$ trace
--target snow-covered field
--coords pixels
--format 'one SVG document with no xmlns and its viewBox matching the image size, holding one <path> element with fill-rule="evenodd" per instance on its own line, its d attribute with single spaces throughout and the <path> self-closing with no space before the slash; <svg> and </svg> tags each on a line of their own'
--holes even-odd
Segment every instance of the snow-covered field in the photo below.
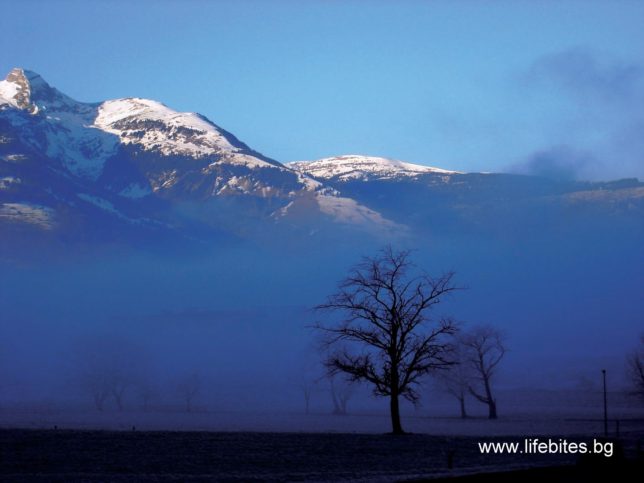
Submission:
<svg viewBox="0 0 644 483">
<path fill-rule="evenodd" d="M 381 434 L 390 431 L 390 423 L 387 414 L 367 413 L 357 413 L 340 416 L 324 413 L 307 414 L 292 412 L 229 411 L 196 410 L 188 413 L 178 408 L 145 411 L 139 410 L 109 411 L 101 412 L 88 408 L 59 408 L 54 405 L 42 405 L 37 407 L 0 409 L 0 428 L 15 428 L 49 429 L 55 426 L 59 428 L 80 429 L 130 430 L 133 426 L 140 430 L 203 431 L 311 432 L 320 433 L 364 433 Z M 403 418 L 403 426 L 407 431 L 420 434 L 459 436 L 523 436 L 528 437 L 540 435 L 597 435 L 603 432 L 602 415 L 591 412 L 551 413 L 538 414 L 514 413 L 503 415 L 495 421 L 479 416 L 462 420 L 456 417 L 409 414 Z M 638 410 L 623 411 L 610 416 L 610 431 L 614 432 L 616 428 L 615 419 L 620 419 L 620 432 L 644 431 L 644 419 Z"/>
</svg>

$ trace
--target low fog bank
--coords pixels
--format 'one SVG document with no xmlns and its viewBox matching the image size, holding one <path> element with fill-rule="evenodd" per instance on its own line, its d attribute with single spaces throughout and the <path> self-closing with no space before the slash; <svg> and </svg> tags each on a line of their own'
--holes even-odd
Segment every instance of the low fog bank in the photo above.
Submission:
<svg viewBox="0 0 644 483">
<path fill-rule="evenodd" d="M 349 387 L 338 377 L 333 382 L 324 375 L 315 333 L 308 327 L 321 316 L 310 309 L 324 300 L 362 255 L 374 255 L 381 241 L 374 241 L 339 250 L 332 245 L 275 249 L 241 248 L 196 255 L 183 253 L 147 254 L 129 252 L 85 260 L 3 266 L 0 287 L 0 423 L 24 425 L 33 422 L 88 425 L 131 424 L 126 414 L 143 414 L 137 421 L 150 427 L 235 429 L 346 430 L 379 430 L 388 402 L 372 398 L 368 386 Z M 504 331 L 508 350 L 497 379 L 500 416 L 558 413 L 599 417 L 601 369 L 607 369 L 612 401 L 624 415 L 638 414 L 637 402 L 622 395 L 629 387 L 625 375 L 625 356 L 635 348 L 643 328 L 644 248 L 631 240 L 598 243 L 596 238 L 588 243 L 540 240 L 522 245 L 501 240 L 406 241 L 416 263 L 431 274 L 455 270 L 455 283 L 463 288 L 437 307 L 435 315 L 451 315 L 464 327 L 488 323 Z M 457 416 L 456 404 L 433 379 L 426 381 L 419 409 L 407 404 L 402 411 L 406 417 Z M 335 400 L 345 398 L 354 423 L 335 423 L 326 417 L 337 409 Z M 485 414 L 481 404 L 469 400 L 471 415 Z M 305 419 L 307 392 L 311 419 Z"/>
</svg>

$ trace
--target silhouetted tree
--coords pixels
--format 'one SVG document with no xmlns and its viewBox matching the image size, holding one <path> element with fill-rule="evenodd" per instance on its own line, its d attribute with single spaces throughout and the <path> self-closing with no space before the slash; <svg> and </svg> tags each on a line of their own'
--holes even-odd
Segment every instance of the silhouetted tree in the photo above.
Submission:
<svg viewBox="0 0 644 483">
<path fill-rule="evenodd" d="M 465 359 L 465 349 L 459 336 L 454 342 L 454 348 L 452 361 L 455 363 L 444 370 L 436 373 L 437 380 L 445 391 L 459 402 L 460 416 L 464 419 L 468 417 L 466 407 L 466 397 L 469 391 L 472 376 L 471 369 Z"/>
<path fill-rule="evenodd" d="M 186 375 L 179 380 L 177 384 L 177 389 L 185 403 L 185 408 L 187 412 L 191 412 L 193 409 L 193 403 L 201 389 L 202 382 L 198 372 Z"/>
<path fill-rule="evenodd" d="M 632 394 L 638 397 L 642 400 L 644 400 L 644 333 L 640 339 L 640 346 L 632 353 L 627 358 L 628 375 L 632 388 Z"/>
<path fill-rule="evenodd" d="M 320 380 L 324 377 L 319 363 L 319 359 L 312 359 L 308 356 L 312 352 L 312 348 L 308 348 L 306 355 L 300 362 L 298 380 L 298 388 L 303 394 L 305 415 L 310 413 L 310 408 L 311 400 Z"/>
<path fill-rule="evenodd" d="M 353 381 L 364 381 L 372 385 L 375 395 L 389 397 L 392 428 L 394 434 L 404 433 L 400 420 L 399 397 L 403 397 L 415 403 L 419 396 L 415 389 L 421 377 L 436 368 L 444 368 L 451 363 L 449 358 L 450 346 L 448 336 L 455 333 L 456 327 L 450 319 L 429 319 L 429 311 L 454 289 L 451 273 L 435 278 L 416 270 L 407 251 L 395 252 L 389 246 L 376 257 L 363 259 L 340 285 L 338 291 L 316 309 L 327 312 L 339 312 L 343 319 L 336 323 L 315 325 L 324 335 L 325 344 L 331 353 L 325 362 L 330 374 L 344 373 Z"/>
<path fill-rule="evenodd" d="M 329 378 L 330 386 L 330 392 L 333 404 L 333 415 L 344 415 L 348 414 L 348 407 L 347 409 L 348 402 L 351 398 L 355 389 L 354 384 L 343 380 L 337 381 L 335 377 L 331 375 Z"/>
<path fill-rule="evenodd" d="M 468 389 L 471 395 L 488 406 L 489 419 L 497 419 L 497 404 L 492 392 L 492 383 L 496 370 L 506 351 L 500 331 L 490 326 L 480 326 L 473 329 L 462 337 L 462 345 L 465 350 L 464 355 L 465 362 L 473 372 Z"/>
</svg>

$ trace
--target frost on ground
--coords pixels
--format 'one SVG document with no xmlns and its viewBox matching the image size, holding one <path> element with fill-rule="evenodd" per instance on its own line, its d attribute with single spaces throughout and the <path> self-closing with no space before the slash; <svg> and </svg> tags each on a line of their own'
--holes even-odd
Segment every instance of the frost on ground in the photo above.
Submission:
<svg viewBox="0 0 644 483">
<path fill-rule="evenodd" d="M 112 408 L 100 412 L 90 408 L 69 408 L 50 403 L 19 408 L 6 406 L 0 408 L 0 428 L 48 429 L 55 427 L 68 429 L 121 431 L 130 429 L 134 426 L 141 431 L 260 432 L 336 433 L 385 434 L 391 430 L 388 415 L 369 413 L 336 416 L 326 413 L 304 413 L 273 411 L 213 411 L 197 407 L 191 412 L 184 411 L 182 407 L 144 410 L 126 409 L 120 412 Z M 406 415 L 403 419 L 403 427 L 411 433 L 451 437 L 502 437 L 599 436 L 603 434 L 603 422 L 599 414 L 561 414 L 532 415 L 520 414 L 503 415 L 495 421 L 482 417 L 472 417 L 464 420 L 456 417 L 436 416 L 432 417 Z M 620 420 L 621 433 L 644 433 L 644 420 L 639 412 L 628 413 L 615 413 L 611 416 L 610 429 L 613 433 L 615 429 L 615 417 Z"/>
<path fill-rule="evenodd" d="M 401 437 L 389 435 L 389 417 L 383 413 L 359 413 L 337 416 L 326 413 L 226 411 L 207 410 L 201 406 L 188 413 L 179 406 L 156 407 L 146 411 L 130 408 L 120 411 L 110 407 L 101 412 L 82 406 L 75 407 L 53 403 L 14 406 L 4 403 L 0 409 L 0 481 L 40 482 L 59 481 L 103 482 L 108 481 L 323 481 L 380 482 L 399 481 L 577 463 L 577 455 L 537 454 L 482 455 L 478 442 L 522 442 L 524 438 L 565 438 L 570 441 L 587 442 L 602 435 L 603 425 L 594 407 L 565 412 L 542 411 L 538 414 L 506 413 L 494 422 L 480 416 L 467 419 L 407 413 L 403 419 L 404 428 L 413 433 Z M 644 422 L 638 409 L 619 408 L 611 416 L 621 418 L 620 437 L 627 457 L 631 457 L 644 436 Z M 615 428 L 611 420 L 611 436 Z"/>
</svg>

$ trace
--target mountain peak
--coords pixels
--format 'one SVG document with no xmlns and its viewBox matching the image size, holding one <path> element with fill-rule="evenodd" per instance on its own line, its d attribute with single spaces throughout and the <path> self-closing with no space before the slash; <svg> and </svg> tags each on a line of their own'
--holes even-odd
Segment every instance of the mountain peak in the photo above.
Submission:
<svg viewBox="0 0 644 483">
<path fill-rule="evenodd" d="M 4 81 L 0 81 L 0 104 L 9 104 L 20 109 L 25 110 L 32 114 L 39 112 L 43 106 L 53 103 L 58 100 L 67 99 L 60 92 L 50 86 L 38 73 L 20 68 L 14 68 L 9 72 Z"/>
<path fill-rule="evenodd" d="M 312 161 L 296 162 L 286 164 L 291 168 L 318 179 L 337 179 L 343 181 L 354 180 L 408 178 L 428 174 L 441 174 L 445 175 L 458 174 L 458 172 L 427 166 L 414 164 L 392 159 L 379 157 L 358 155 L 344 155 Z"/>
</svg>

